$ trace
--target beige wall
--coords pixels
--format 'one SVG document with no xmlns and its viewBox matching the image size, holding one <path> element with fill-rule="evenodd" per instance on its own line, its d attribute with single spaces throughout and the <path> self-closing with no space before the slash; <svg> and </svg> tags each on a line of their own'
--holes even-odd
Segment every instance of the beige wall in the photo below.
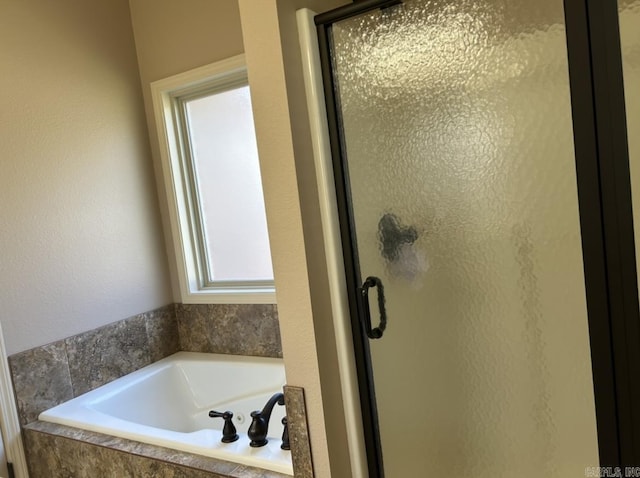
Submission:
<svg viewBox="0 0 640 478">
<path fill-rule="evenodd" d="M 160 206 L 164 220 L 167 248 L 174 301 L 180 301 L 176 259 L 170 233 L 168 207 L 161 170 L 159 146 L 153 111 L 150 86 L 152 82 L 233 56 L 243 52 L 242 34 L 237 0 L 129 0 L 142 87 L 144 98 L 152 153 L 156 174 Z"/>
<path fill-rule="evenodd" d="M 78 0 L 0 1 L 0 55 L 3 64 L 0 79 L 0 142 L 3 152 L 0 161 L 0 271 L 0 315 L 9 354 L 83 331 L 172 302 L 147 136 L 127 0 L 82 1 Z"/>
</svg>

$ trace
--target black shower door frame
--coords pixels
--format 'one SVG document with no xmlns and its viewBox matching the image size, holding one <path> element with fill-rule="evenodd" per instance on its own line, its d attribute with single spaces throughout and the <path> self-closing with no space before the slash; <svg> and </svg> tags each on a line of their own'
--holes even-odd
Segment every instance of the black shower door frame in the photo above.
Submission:
<svg viewBox="0 0 640 478">
<path fill-rule="evenodd" d="M 617 2 L 613 0 L 564 0 L 580 220 L 600 466 L 621 468 L 640 465 L 640 326 L 627 131 Z M 331 29 L 333 23 L 377 9 L 401 3 L 397 0 L 361 0 L 316 16 L 321 62 L 345 268 L 368 467 L 370 476 L 382 478 L 384 474 L 373 378 L 368 339 L 360 321 L 362 303 L 358 298 L 361 279 L 355 238 L 345 148 L 342 141 L 331 66 Z"/>
</svg>

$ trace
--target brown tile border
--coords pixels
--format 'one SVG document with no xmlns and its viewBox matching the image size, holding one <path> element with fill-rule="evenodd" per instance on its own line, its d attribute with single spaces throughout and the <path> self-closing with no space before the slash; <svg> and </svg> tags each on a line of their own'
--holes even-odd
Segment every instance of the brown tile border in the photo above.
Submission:
<svg viewBox="0 0 640 478">
<path fill-rule="evenodd" d="M 66 339 L 65 342 L 74 396 L 78 396 L 152 363 L 145 323 L 144 315 L 140 315 L 121 321 Z"/>
<path fill-rule="evenodd" d="M 282 357 L 282 348 L 278 320 L 277 307 L 273 304 L 176 304 L 176 312 L 180 341 L 180 348 L 187 351 L 273 357 Z"/>
<path fill-rule="evenodd" d="M 304 394 L 304 389 L 300 387 L 290 386 L 286 385 L 284 389 L 286 407 L 293 466 L 295 471 L 295 478 L 313 478 L 314 476 L 312 457 L 309 437 Z"/>
<path fill-rule="evenodd" d="M 155 362 L 180 350 L 175 304 L 144 313 L 146 330 L 148 341 L 151 362 Z"/>
<path fill-rule="evenodd" d="M 12 355 L 8 358 L 21 426 L 36 420 L 39 413 L 178 351 L 178 335 L 174 303 L 166 306 L 100 327 L 59 341 Z"/>
<path fill-rule="evenodd" d="M 37 419 L 39 413 L 181 350 L 201 352 L 272 357 L 282 357 L 277 308 L 271 304 L 235 304 L 229 305 L 207 304 L 172 304 L 122 320 L 49 344 L 9 356 L 9 362 L 21 424 L 25 425 Z"/>
<path fill-rule="evenodd" d="M 60 341 L 40 347 L 9 357 L 9 361 L 19 419 L 22 425 L 35 421 L 40 412 L 57 405 L 74 397 L 72 384 L 64 341 Z"/>
</svg>

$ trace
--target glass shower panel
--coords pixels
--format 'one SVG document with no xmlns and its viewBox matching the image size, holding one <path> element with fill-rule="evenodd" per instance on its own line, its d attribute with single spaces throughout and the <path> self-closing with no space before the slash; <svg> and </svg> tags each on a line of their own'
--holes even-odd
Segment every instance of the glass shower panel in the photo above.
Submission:
<svg viewBox="0 0 640 478">
<path fill-rule="evenodd" d="M 640 262 L 640 249 L 637 244 L 640 237 L 640 95 L 640 0 L 619 0 L 618 5 L 625 92 L 628 137 L 629 157 L 633 203 L 635 236 L 636 240 L 636 260 Z M 638 263 L 637 271 L 640 271 L 640 263 Z"/>
<path fill-rule="evenodd" d="M 492 477 L 553 477 L 584 476 L 586 467 L 599 465 L 578 210 L 566 46 L 562 0 L 435 0 L 413 1 L 339 22 L 332 26 L 332 58 L 344 151 L 350 180 L 352 208 L 362 277 L 377 276 L 384 282 L 389 320 L 384 338 L 370 342 L 385 472 L 388 478 L 421 476 Z"/>
</svg>

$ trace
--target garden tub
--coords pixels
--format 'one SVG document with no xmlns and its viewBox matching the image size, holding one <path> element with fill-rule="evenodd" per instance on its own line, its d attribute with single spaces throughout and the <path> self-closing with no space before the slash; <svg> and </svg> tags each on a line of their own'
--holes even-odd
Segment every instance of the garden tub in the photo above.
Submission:
<svg viewBox="0 0 640 478">
<path fill-rule="evenodd" d="M 272 395 L 281 391 L 286 379 L 282 359 L 187 352 L 179 352 L 39 414 L 40 420 L 74 427 L 183 451 L 293 475 L 290 452 L 280 449 L 283 426 L 280 422 L 285 415 L 285 407 L 276 405 L 271 416 L 267 445 L 259 448 L 250 447 L 247 431 L 251 421 L 250 413 L 255 410 L 261 410 Z M 221 443 L 223 419 L 209 417 L 210 410 L 234 412 L 233 421 L 240 438 L 232 443 Z"/>
</svg>

